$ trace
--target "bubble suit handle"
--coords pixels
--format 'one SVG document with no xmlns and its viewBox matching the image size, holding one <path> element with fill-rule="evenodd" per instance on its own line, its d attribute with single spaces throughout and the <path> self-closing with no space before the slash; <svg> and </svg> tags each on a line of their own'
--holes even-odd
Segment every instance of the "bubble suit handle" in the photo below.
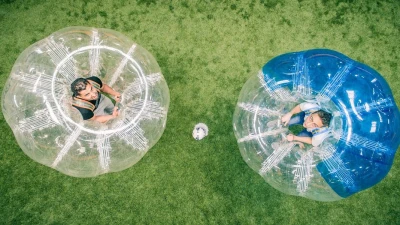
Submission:
<svg viewBox="0 0 400 225">
<path fill-rule="evenodd" d="M 373 186 L 383 179 L 390 170 L 395 154 L 400 143 L 400 115 L 391 91 L 387 83 L 377 71 L 338 52 L 326 49 L 314 49 L 305 51 L 284 54 L 271 59 L 257 75 L 251 77 L 242 88 L 234 115 L 233 124 L 235 133 L 243 159 L 273 187 L 287 194 L 300 196 L 319 201 L 333 201 L 342 199 Z M 287 141 L 286 136 L 291 132 L 288 127 L 278 123 L 273 124 L 297 105 L 304 102 L 316 103 L 324 110 L 334 115 L 329 126 L 330 135 L 318 146 L 306 145 L 306 149 L 300 149 L 299 143 Z"/>
<path fill-rule="evenodd" d="M 112 30 L 86 27 L 68 27 L 52 34 L 48 37 L 32 45 L 22 52 L 16 61 L 2 93 L 2 110 L 5 118 L 12 130 L 21 149 L 34 160 L 70 176 L 83 177 L 91 177 L 110 172 L 120 171 L 130 167 L 140 160 L 144 155 L 160 138 L 165 128 L 169 103 L 169 91 L 160 69 L 155 59 L 149 52 L 120 33 Z M 116 118 L 104 124 L 88 120 L 83 120 L 79 111 L 72 107 L 72 93 L 69 86 L 75 79 L 81 77 L 85 78 L 95 76 L 121 94 L 120 115 Z"/>
</svg>

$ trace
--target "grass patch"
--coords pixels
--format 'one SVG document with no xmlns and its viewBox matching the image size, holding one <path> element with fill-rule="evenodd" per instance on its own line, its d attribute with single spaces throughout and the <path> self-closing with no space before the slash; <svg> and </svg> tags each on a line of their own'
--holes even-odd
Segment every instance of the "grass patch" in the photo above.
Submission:
<svg viewBox="0 0 400 225">
<path fill-rule="evenodd" d="M 170 89 L 171 100 L 166 130 L 158 143 L 134 166 L 126 170 L 93 178 L 81 179 L 67 176 L 34 162 L 21 151 L 9 128 L 0 112 L 0 184 L 0 209 L 1 223 L 8 224 L 400 224 L 399 186 L 400 164 L 398 153 L 391 171 L 382 182 L 371 188 L 342 201 L 330 203 L 317 202 L 298 197 L 284 195 L 270 186 L 246 165 L 241 156 L 232 129 L 232 117 L 240 90 L 247 79 L 256 73 L 268 60 L 283 53 L 314 48 L 330 48 L 368 65 L 380 72 L 388 82 L 398 105 L 400 105 L 400 68 L 399 64 L 400 46 L 397 42 L 400 38 L 400 3 L 396 1 L 365 1 L 289 0 L 259 1 L 253 0 L 233 1 L 169 1 L 143 0 L 133 1 L 111 0 L 99 1 L 87 0 L 47 1 L 2 0 L 0 4 L 0 54 L 0 91 L 2 91 L 14 63 L 20 53 L 31 44 L 62 28 L 70 26 L 90 26 L 114 29 L 126 35 L 153 54 L 157 60 Z M 192 129 L 197 122 L 205 122 L 210 127 L 210 135 L 202 141 L 195 141 L 191 136 Z"/>
</svg>

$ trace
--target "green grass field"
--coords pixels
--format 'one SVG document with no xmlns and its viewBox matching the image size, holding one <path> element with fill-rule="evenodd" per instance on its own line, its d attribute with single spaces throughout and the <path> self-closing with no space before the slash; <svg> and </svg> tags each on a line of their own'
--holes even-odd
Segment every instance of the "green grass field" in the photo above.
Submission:
<svg viewBox="0 0 400 225">
<path fill-rule="evenodd" d="M 398 106 L 400 106 L 400 44 L 400 1 L 396 0 L 236 0 L 220 1 L 138 0 L 134 1 L 114 0 L 97 1 L 91 0 L 0 0 L 0 90 L 1 92 L 17 57 L 25 48 L 62 28 L 72 26 L 84 26 L 114 29 L 124 34 L 152 53 L 157 60 L 169 87 L 171 99 L 166 130 L 158 143 L 134 166 L 121 172 L 102 175 L 94 178 L 76 178 L 68 176 L 35 162 L 25 155 L 19 147 L 10 128 L 0 112 L 0 224 L 363 224 L 400 224 L 400 159 L 397 153 L 391 170 L 385 179 L 375 186 L 341 201 L 326 203 L 283 194 L 270 186 L 242 160 L 232 128 L 232 117 L 241 88 L 249 77 L 255 74 L 268 60 L 283 53 L 315 48 L 328 48 L 338 51 L 379 71 L 389 83 Z M 207 123 L 210 129 L 210 135 L 202 141 L 195 141 L 191 136 L 192 127 L 199 122 Z"/>
</svg>

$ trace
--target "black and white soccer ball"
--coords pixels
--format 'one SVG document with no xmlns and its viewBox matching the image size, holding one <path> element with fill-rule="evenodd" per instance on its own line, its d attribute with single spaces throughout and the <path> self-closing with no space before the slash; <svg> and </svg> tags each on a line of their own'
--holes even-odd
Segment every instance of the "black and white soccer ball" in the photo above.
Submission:
<svg viewBox="0 0 400 225">
<path fill-rule="evenodd" d="M 208 129 L 207 125 L 203 123 L 201 123 L 197 124 L 194 128 L 194 129 L 192 133 L 193 138 L 197 140 L 201 140 L 202 139 L 208 135 Z"/>
</svg>

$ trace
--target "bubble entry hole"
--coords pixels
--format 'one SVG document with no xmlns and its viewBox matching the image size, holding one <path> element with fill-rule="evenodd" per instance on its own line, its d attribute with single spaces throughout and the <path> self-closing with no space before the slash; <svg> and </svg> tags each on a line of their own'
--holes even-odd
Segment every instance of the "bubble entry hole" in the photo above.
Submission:
<svg viewBox="0 0 400 225">
<path fill-rule="evenodd" d="M 52 91 L 52 96 L 58 110 L 65 120 L 73 124 L 83 131 L 94 134 L 103 134 L 103 135 L 115 133 L 123 130 L 131 126 L 135 125 L 138 121 L 138 119 L 144 110 L 147 104 L 148 96 L 148 85 L 144 73 L 137 62 L 132 57 L 121 51 L 117 49 L 106 46 L 85 46 L 73 51 L 69 54 L 62 60 L 60 62 L 56 67 L 52 77 L 51 89 Z M 117 127 L 119 128 L 98 131 L 84 127 L 82 123 L 78 123 L 65 114 L 60 105 L 55 95 L 55 91 L 56 79 L 58 73 L 60 69 L 65 63 L 67 61 L 74 55 L 92 49 L 105 49 L 111 51 L 116 52 L 120 54 L 129 60 L 134 66 L 134 68 L 139 75 L 140 82 L 145 86 L 144 90 L 145 92 L 143 105 L 140 110 L 134 118 L 128 123 L 123 126 Z"/>
</svg>

